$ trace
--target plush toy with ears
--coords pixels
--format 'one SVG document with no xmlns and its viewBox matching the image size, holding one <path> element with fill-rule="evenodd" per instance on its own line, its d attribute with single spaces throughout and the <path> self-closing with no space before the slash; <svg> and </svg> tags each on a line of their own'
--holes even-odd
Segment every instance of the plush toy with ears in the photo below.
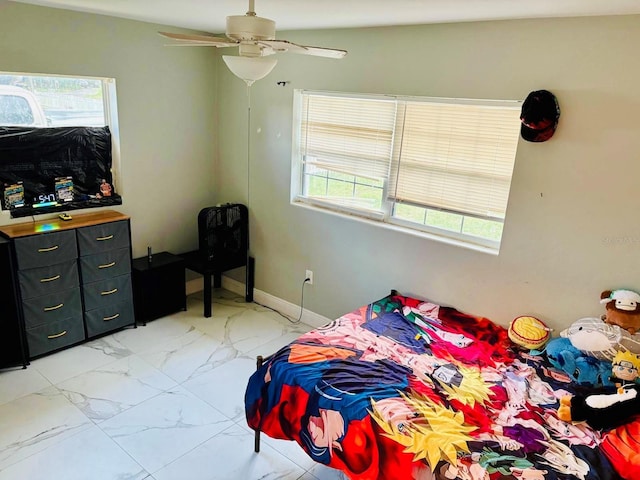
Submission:
<svg viewBox="0 0 640 480">
<path fill-rule="evenodd" d="M 560 406 L 558 410 L 558 417 L 565 421 L 584 421 L 594 429 L 606 429 L 615 427 L 623 424 L 630 420 L 634 415 L 640 414 L 640 386 L 636 382 L 640 368 L 640 357 L 630 352 L 626 351 L 617 353 L 612 363 L 612 379 L 618 387 L 616 393 L 608 393 L 587 395 L 565 396 L 560 399 Z"/>
<path fill-rule="evenodd" d="M 547 344 L 544 350 L 549 361 L 553 367 L 566 373 L 573 381 L 582 386 L 591 387 L 596 387 L 611 386 L 614 384 L 609 380 L 611 369 L 611 363 L 585 354 L 573 346 L 570 339 L 560 337 L 551 339 Z"/>
<path fill-rule="evenodd" d="M 601 293 L 601 304 L 606 304 L 606 314 L 602 317 L 606 323 L 612 325 L 617 325 L 626 330 L 632 335 L 640 330 L 640 294 L 634 291 L 628 290 L 606 290 Z"/>
</svg>

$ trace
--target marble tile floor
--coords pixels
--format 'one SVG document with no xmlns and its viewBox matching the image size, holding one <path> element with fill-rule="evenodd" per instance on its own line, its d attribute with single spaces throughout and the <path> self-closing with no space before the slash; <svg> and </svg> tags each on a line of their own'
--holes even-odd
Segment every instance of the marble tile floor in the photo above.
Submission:
<svg viewBox="0 0 640 480">
<path fill-rule="evenodd" d="M 268 355 L 311 328 L 304 324 L 295 325 L 276 313 L 224 290 L 217 290 L 214 296 L 213 318 L 203 318 L 202 294 L 189 295 L 187 310 L 74 347 L 33 361 L 28 369 L 0 370 L 0 480 L 237 480 L 272 479 L 301 480 L 345 480 L 343 473 L 314 463 L 296 443 L 262 437 L 261 453 L 253 453 L 253 433 L 246 425 L 243 407 L 244 392 L 248 378 L 255 369 L 256 354 Z"/>
</svg>

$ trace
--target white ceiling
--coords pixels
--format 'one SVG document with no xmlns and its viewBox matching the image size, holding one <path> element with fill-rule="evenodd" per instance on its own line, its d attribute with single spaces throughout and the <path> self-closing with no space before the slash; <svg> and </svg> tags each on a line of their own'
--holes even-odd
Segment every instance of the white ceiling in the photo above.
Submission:
<svg viewBox="0 0 640 480">
<path fill-rule="evenodd" d="M 609 15 L 640 14 L 640 0 L 256 0 L 255 12 L 260 16 L 276 20 L 278 30 L 382 26 L 526 18 L 536 18 Z M 14 0 L 19 2 L 58 8 L 108 15 L 216 33 L 224 32 L 226 15 L 243 15 L 247 10 L 249 0 Z"/>
</svg>

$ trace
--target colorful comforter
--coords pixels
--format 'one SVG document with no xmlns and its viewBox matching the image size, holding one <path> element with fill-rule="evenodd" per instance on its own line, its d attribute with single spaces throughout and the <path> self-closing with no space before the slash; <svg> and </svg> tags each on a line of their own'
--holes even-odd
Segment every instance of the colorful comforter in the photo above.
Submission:
<svg viewBox="0 0 640 480">
<path fill-rule="evenodd" d="M 344 471 L 352 479 L 577 479 L 588 480 L 621 478 L 602 447 L 603 435 L 583 424 L 568 424 L 557 418 L 558 398 L 579 388 L 565 375 L 553 369 L 543 358 L 521 353 L 509 342 L 506 330 L 487 319 L 471 316 L 450 308 L 398 295 L 390 295 L 304 335 L 269 358 L 250 378 L 245 397 L 247 424 L 274 438 L 294 440 L 316 461 Z"/>
</svg>

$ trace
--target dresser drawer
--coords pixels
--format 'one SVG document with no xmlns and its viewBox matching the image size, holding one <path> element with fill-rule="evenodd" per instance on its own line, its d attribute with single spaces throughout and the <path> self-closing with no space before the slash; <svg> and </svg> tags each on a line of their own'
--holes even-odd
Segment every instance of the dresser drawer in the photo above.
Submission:
<svg viewBox="0 0 640 480">
<path fill-rule="evenodd" d="M 23 309 L 26 329 L 31 328 L 44 324 L 58 321 L 82 313 L 81 293 L 78 287 L 59 292 L 29 299 L 23 301 Z"/>
<path fill-rule="evenodd" d="M 101 252 L 118 249 L 129 246 L 130 242 L 129 229 L 127 221 L 118 221 L 89 227 L 77 228 L 78 244 L 80 256 L 92 255 Z"/>
<path fill-rule="evenodd" d="M 131 267 L 130 251 L 128 247 L 122 249 L 110 251 L 88 256 L 80 257 L 80 271 L 82 278 L 82 283 L 86 284 L 125 274 L 130 273 Z"/>
<path fill-rule="evenodd" d="M 121 327 L 134 324 L 134 314 L 132 300 L 115 303 L 106 307 L 85 312 L 85 319 L 87 331 L 87 336 L 91 337 L 114 330 Z"/>
<path fill-rule="evenodd" d="M 131 275 L 128 274 L 110 278 L 102 281 L 90 283 L 83 286 L 83 294 L 85 310 L 87 311 L 108 306 L 123 301 L 132 301 L 132 294 Z"/>
<path fill-rule="evenodd" d="M 30 357 L 37 356 L 62 347 L 83 341 L 85 337 L 84 327 L 81 314 L 32 328 L 27 330 L 26 333 Z"/>
<path fill-rule="evenodd" d="M 22 298 L 26 300 L 34 297 L 54 293 L 78 286 L 79 280 L 77 262 L 75 259 L 70 261 L 48 266 L 19 271 L 18 274 Z"/>
<path fill-rule="evenodd" d="M 21 270 L 54 264 L 77 258 L 76 236 L 74 231 L 62 231 L 14 239 L 18 268 Z"/>
</svg>

